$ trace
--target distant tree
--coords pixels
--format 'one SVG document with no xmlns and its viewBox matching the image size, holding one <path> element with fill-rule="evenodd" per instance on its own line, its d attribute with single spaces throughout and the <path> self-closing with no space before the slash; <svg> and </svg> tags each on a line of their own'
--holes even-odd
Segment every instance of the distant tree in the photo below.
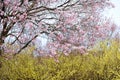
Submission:
<svg viewBox="0 0 120 80">
<path fill-rule="evenodd" d="M 91 46 L 99 39 L 104 39 L 104 38 L 109 36 L 111 25 L 107 20 L 104 20 L 100 17 L 102 17 L 100 13 L 105 9 L 103 8 L 110 7 L 112 4 L 108 1 L 110 0 L 0 0 L 0 48 L 2 52 L 2 48 L 3 49 L 7 50 L 8 48 L 4 45 L 7 43 L 14 45 L 16 42 L 20 49 L 15 51 L 15 55 L 25 48 L 31 43 L 34 42 L 35 38 L 43 34 L 47 35 L 49 37 L 50 41 L 48 41 L 47 47 L 50 51 L 48 52 L 52 55 L 56 54 L 56 52 L 60 51 L 65 53 L 66 54 L 70 52 L 74 46 L 75 50 L 76 48 L 80 50 L 82 51 L 80 52 L 84 52 L 84 49 L 87 45 L 87 47 Z M 10 41 L 5 42 L 6 38 L 12 40 L 12 42 Z"/>
</svg>

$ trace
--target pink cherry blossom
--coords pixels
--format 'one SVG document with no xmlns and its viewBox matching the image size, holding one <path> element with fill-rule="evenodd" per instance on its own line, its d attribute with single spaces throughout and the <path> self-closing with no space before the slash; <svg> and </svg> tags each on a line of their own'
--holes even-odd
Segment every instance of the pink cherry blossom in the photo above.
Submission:
<svg viewBox="0 0 120 80">
<path fill-rule="evenodd" d="M 24 0 L 24 4 L 27 5 L 28 4 L 28 0 Z"/>
<path fill-rule="evenodd" d="M 4 0 L 4 4 L 7 5 L 9 4 L 11 0 Z"/>
<path fill-rule="evenodd" d="M 20 51 L 28 46 L 35 46 L 36 37 L 43 35 L 47 36 L 47 40 L 45 48 L 44 48 L 40 45 L 38 52 L 40 51 L 49 55 L 56 59 L 57 63 L 59 61 L 58 60 L 56 56 L 59 53 L 64 53 L 67 57 L 70 52 L 75 49 L 79 50 L 80 53 L 86 53 L 86 47 L 90 47 L 94 46 L 95 43 L 106 38 L 110 37 L 109 34 L 114 32 L 116 28 L 115 29 L 116 25 L 111 21 L 107 19 L 103 20 L 101 13 L 105 8 L 112 6 L 112 4 L 107 0 L 4 0 L 4 3 L 0 0 L 0 21 L 2 28 L 0 26 L 0 31 L 1 35 L 0 40 L 4 42 L 0 42 L 0 49 L 3 44 L 7 44 L 7 42 L 5 42 L 5 39 L 9 37 L 9 38 L 13 40 L 12 42 L 8 41 L 8 43 L 14 44 L 18 46 L 20 46 L 18 51 L 17 49 L 16 52 L 20 53 Z M 4 4 L 5 9 L 3 7 Z M 50 22 L 55 21 L 52 23 Z M 11 38 L 15 37 L 14 38 L 14 39 Z M 75 47 L 77 48 L 72 48 Z"/>
<path fill-rule="evenodd" d="M 33 26 L 33 23 L 32 22 L 28 22 L 28 24 L 27 22 L 25 26 L 30 28 L 30 30 Z"/>
</svg>

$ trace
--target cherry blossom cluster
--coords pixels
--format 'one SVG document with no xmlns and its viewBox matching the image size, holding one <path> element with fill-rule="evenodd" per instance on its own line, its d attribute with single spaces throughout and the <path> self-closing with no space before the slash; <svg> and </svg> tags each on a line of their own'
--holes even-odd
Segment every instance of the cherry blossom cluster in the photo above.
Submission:
<svg viewBox="0 0 120 80">
<path fill-rule="evenodd" d="M 43 34 L 47 35 L 49 39 L 47 45 L 46 43 L 46 48 L 48 52 L 51 56 L 54 56 L 59 53 L 63 53 L 67 55 L 73 50 L 78 50 L 81 54 L 86 53 L 87 49 L 88 48 L 92 46 L 98 41 L 110 37 L 110 33 L 114 32 L 115 28 L 115 25 L 111 24 L 108 20 L 103 20 L 101 17 L 101 12 L 107 7 L 111 6 L 115 7 L 107 0 L 0 0 L 0 28 L 1 26 L 0 30 L 0 48 L 4 43 L 5 45 L 5 41 L 9 36 L 10 41 L 11 42 L 7 41 L 10 45 L 16 44 L 20 46 L 20 48 L 15 54 L 19 53 L 20 52 L 25 48 L 30 45 L 34 45 L 35 39 L 38 36 Z M 40 48 L 39 51 L 40 54 L 44 52 Z M 13 41 L 10 40 L 14 37 Z"/>
</svg>

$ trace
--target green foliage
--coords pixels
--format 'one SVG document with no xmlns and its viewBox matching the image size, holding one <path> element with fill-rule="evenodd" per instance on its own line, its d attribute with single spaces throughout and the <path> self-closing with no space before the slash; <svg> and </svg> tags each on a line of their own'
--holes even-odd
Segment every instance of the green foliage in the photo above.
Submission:
<svg viewBox="0 0 120 80">
<path fill-rule="evenodd" d="M 98 46 L 97 44 L 92 50 L 88 51 L 89 54 L 85 55 L 77 54 L 72 53 L 68 56 L 62 55 L 58 57 L 59 62 L 54 62 L 56 61 L 52 58 L 46 57 L 34 57 L 26 52 L 26 54 L 20 54 L 8 60 L 5 60 L 7 59 L 1 57 L 0 60 L 0 61 L 2 64 L 2 65 L 0 69 L 0 80 L 119 80 L 120 78 L 120 45 L 118 42 L 114 41 L 110 41 L 110 45 L 108 47 L 107 45 L 108 41 L 100 42 Z"/>
</svg>

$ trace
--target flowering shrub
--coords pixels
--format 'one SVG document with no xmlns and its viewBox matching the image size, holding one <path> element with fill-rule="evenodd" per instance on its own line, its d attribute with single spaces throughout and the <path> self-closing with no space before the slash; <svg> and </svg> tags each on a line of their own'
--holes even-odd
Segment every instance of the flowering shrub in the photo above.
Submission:
<svg viewBox="0 0 120 80">
<path fill-rule="evenodd" d="M 119 43 L 115 41 L 110 41 L 110 45 L 109 46 L 105 45 L 109 42 L 108 41 L 104 41 L 104 42 L 99 43 L 99 47 L 98 45 L 94 48 L 91 50 L 87 52 L 90 54 L 85 55 L 81 55 L 78 53 L 75 54 L 73 51 L 69 56 L 64 55 L 60 55 L 58 59 L 60 61 L 58 62 L 54 61 L 54 59 L 49 57 L 33 57 L 33 55 L 28 53 L 26 52 L 28 51 L 23 52 L 23 54 L 20 54 L 8 60 L 7 60 L 2 57 L 0 57 L 0 64 L 2 64 L 0 67 L 0 80 L 22 80 L 113 80 L 120 79 L 120 51 L 119 46 L 120 48 L 120 43 Z"/>
</svg>

